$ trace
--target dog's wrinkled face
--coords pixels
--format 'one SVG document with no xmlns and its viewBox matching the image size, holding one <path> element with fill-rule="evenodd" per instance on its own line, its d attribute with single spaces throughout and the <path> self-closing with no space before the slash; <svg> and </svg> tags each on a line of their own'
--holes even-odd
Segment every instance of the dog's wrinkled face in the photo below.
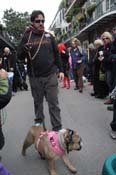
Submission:
<svg viewBox="0 0 116 175">
<path fill-rule="evenodd" d="M 67 150 L 67 152 L 74 150 L 81 150 L 82 146 L 82 140 L 80 136 L 79 136 L 77 132 L 70 129 L 66 129 L 66 132 L 64 134 L 64 139 L 66 144 Z"/>
</svg>

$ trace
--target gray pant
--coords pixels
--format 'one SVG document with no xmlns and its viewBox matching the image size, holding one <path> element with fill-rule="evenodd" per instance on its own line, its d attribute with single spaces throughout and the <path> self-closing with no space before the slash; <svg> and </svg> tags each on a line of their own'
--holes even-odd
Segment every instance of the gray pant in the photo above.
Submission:
<svg viewBox="0 0 116 175">
<path fill-rule="evenodd" d="M 34 106 L 36 119 L 34 120 L 37 122 L 42 123 L 44 119 L 43 106 L 43 102 L 45 96 L 48 103 L 49 111 L 51 122 L 53 129 L 54 130 L 58 130 L 62 128 L 61 121 L 60 111 L 58 99 L 58 83 L 56 74 L 52 74 L 47 77 L 29 77 L 31 88 L 32 94 L 34 101 Z"/>
</svg>

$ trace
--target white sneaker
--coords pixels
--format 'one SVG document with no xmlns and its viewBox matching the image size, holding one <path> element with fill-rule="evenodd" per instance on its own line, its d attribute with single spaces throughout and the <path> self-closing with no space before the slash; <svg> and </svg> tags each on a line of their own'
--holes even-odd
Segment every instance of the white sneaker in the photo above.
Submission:
<svg viewBox="0 0 116 175">
<path fill-rule="evenodd" d="M 71 78 L 70 82 L 74 82 L 73 78 L 72 80 Z"/>
<path fill-rule="evenodd" d="M 111 131 L 110 135 L 112 139 L 116 139 L 116 131 Z"/>
<path fill-rule="evenodd" d="M 35 126 L 41 126 L 41 123 L 35 123 Z"/>
</svg>

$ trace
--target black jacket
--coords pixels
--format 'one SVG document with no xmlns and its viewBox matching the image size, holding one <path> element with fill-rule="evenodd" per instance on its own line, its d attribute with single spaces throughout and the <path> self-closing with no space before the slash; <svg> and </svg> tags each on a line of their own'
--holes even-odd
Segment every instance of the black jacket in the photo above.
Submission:
<svg viewBox="0 0 116 175">
<path fill-rule="evenodd" d="M 10 53 L 9 55 L 2 54 L 1 56 L 2 60 L 2 62 L 0 66 L 0 68 L 2 68 L 6 70 L 7 72 L 11 71 L 11 68 L 13 68 L 13 72 L 15 70 L 16 62 L 16 58 L 14 54 Z"/>
<path fill-rule="evenodd" d="M 42 34 L 38 33 L 39 32 L 35 29 L 34 29 L 30 31 L 26 31 L 23 36 L 22 40 L 19 46 L 17 53 L 18 59 L 23 60 L 26 58 L 27 58 L 27 67 L 29 76 L 41 77 L 45 77 L 53 73 L 56 73 L 57 69 L 59 69 L 59 72 L 63 72 L 62 64 L 61 59 L 59 56 L 59 54 L 57 46 L 54 38 L 50 33 L 46 32 L 44 34 L 43 40 L 42 40 L 40 48 L 37 54 L 33 60 L 31 60 L 33 56 L 34 56 L 36 52 L 38 47 L 41 40 Z M 28 42 L 28 46 L 30 49 L 31 58 L 30 58 L 28 53 L 25 49 L 25 46 Z M 30 33 L 31 31 L 31 35 Z M 30 36 L 30 40 L 29 38 Z"/>
<path fill-rule="evenodd" d="M 116 37 L 115 39 L 111 44 L 111 57 L 112 61 L 115 61 L 116 63 Z"/>
<path fill-rule="evenodd" d="M 111 43 L 107 44 L 106 46 L 102 46 L 99 48 L 98 55 L 99 57 L 99 51 L 101 51 L 102 49 L 104 58 L 103 61 L 100 63 L 102 64 L 102 68 L 105 72 L 110 70 L 111 72 L 112 68 L 112 64 L 111 53 Z"/>
</svg>

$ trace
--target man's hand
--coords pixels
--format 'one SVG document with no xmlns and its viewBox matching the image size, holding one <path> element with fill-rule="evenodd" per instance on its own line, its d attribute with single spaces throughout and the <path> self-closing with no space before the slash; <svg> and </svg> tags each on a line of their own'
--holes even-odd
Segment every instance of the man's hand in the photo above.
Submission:
<svg viewBox="0 0 116 175">
<path fill-rule="evenodd" d="M 1 69 L 0 72 L 0 77 L 3 78 L 7 78 L 8 77 L 8 73 L 3 69 Z"/>
<path fill-rule="evenodd" d="M 59 76 L 60 81 L 63 81 L 64 77 L 64 73 L 62 71 L 61 73 L 60 71 Z"/>
<path fill-rule="evenodd" d="M 77 60 L 77 63 L 82 63 L 82 62 L 81 58 L 80 60 Z"/>
<path fill-rule="evenodd" d="M 2 58 L 0 58 L 0 65 L 2 65 Z"/>
<path fill-rule="evenodd" d="M 27 44 L 26 43 L 23 47 L 23 48 L 26 53 L 30 51 L 31 49 L 31 47 Z"/>
<path fill-rule="evenodd" d="M 101 57 L 98 57 L 99 61 L 101 61 L 105 58 L 103 56 L 99 56 Z"/>
</svg>

